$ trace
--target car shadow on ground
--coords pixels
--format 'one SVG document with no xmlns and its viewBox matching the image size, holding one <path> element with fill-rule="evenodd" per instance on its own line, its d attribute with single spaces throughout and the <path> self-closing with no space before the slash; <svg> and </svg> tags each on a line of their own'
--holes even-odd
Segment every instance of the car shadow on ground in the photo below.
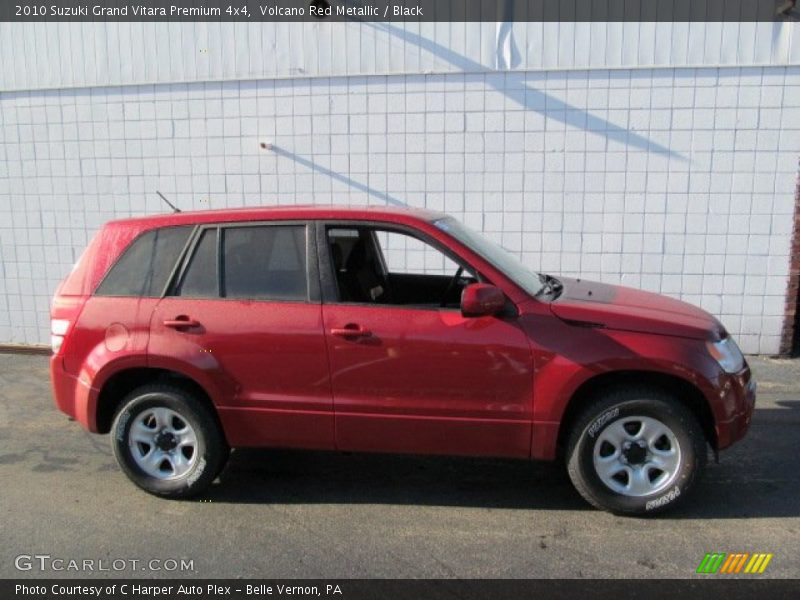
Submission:
<svg viewBox="0 0 800 600">
<path fill-rule="evenodd" d="M 232 454 L 228 467 L 204 497 L 216 502 L 294 504 L 383 504 L 518 509 L 591 510 L 571 486 L 562 464 L 490 459 L 364 454 L 358 453 L 239 449 Z M 758 410 L 747 438 L 721 455 L 721 464 L 714 464 L 711 454 L 705 475 L 688 500 L 662 518 L 675 519 L 727 519 L 800 516 L 800 478 L 795 467 L 795 459 L 800 453 L 800 400 L 781 400 L 776 403 L 779 408 Z"/>
<path fill-rule="evenodd" d="M 508 460 L 354 453 L 240 449 L 233 453 L 229 464 L 219 481 L 207 495 L 213 502 L 262 503 L 388 504 L 498 508 L 541 508 L 578 510 L 587 508 L 571 487 L 565 473 L 553 464 Z"/>
</svg>

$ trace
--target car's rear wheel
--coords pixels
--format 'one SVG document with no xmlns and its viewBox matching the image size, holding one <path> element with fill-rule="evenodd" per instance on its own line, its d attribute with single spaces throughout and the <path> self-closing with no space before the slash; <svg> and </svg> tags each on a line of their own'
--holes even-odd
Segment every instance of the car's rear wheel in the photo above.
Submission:
<svg viewBox="0 0 800 600">
<path fill-rule="evenodd" d="M 194 496 L 206 489 L 223 468 L 228 456 L 228 448 L 216 419 L 206 406 L 185 389 L 168 385 L 154 384 L 137 389 L 126 398 L 116 415 L 112 429 L 112 449 L 121 468 L 134 483 L 146 491 L 159 496 L 176 498 Z"/>
<path fill-rule="evenodd" d="M 568 473 L 578 492 L 590 503 L 599 508 L 620 514 L 651 514 L 674 506 L 686 496 L 704 468 L 706 460 L 706 440 L 696 418 L 679 400 L 661 390 L 639 389 L 620 389 L 607 392 L 580 414 L 573 424 L 566 447 Z"/>
</svg>

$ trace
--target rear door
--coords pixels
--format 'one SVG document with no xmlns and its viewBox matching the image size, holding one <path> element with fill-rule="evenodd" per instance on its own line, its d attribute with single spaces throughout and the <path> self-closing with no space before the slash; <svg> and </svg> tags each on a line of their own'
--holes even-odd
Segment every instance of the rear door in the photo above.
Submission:
<svg viewBox="0 0 800 600">
<path fill-rule="evenodd" d="M 216 390 L 218 410 L 231 446 L 294 446 L 320 448 L 333 448 L 333 410 L 321 312 L 315 243 L 306 223 L 288 222 L 204 226 L 198 232 L 187 259 L 169 295 L 161 300 L 152 315 L 149 351 L 150 365 L 186 369 Z"/>
</svg>

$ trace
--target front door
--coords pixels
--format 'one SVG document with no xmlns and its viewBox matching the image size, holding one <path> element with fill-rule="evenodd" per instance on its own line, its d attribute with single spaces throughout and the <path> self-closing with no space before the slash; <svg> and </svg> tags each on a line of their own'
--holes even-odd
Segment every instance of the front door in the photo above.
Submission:
<svg viewBox="0 0 800 600">
<path fill-rule="evenodd" d="M 319 238 L 329 256 L 321 268 L 330 269 L 335 300 L 323 302 L 323 319 L 330 360 L 338 449 L 356 450 L 528 457 L 530 449 L 533 379 L 531 353 L 528 340 L 513 316 L 466 318 L 461 315 L 459 304 L 461 287 L 481 276 L 462 266 L 431 243 L 410 232 L 386 226 L 330 225 Z"/>
<path fill-rule="evenodd" d="M 313 241 L 307 235 L 307 225 L 273 223 L 261 225 L 210 227 L 201 230 L 190 259 L 171 295 L 161 299 L 152 316 L 148 355 L 152 366 L 192 370 L 193 377 L 216 388 L 218 410 L 231 446 L 287 446 L 334 448 L 333 412 L 319 293 L 310 282 L 316 281 L 316 266 L 309 278 L 308 255 Z"/>
</svg>

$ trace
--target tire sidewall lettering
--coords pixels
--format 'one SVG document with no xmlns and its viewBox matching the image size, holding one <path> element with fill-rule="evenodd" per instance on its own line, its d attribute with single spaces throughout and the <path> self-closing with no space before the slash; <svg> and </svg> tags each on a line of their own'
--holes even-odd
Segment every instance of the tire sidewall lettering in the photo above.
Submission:
<svg viewBox="0 0 800 600">
<path fill-rule="evenodd" d="M 605 412 L 595 420 L 592 423 L 587 429 L 587 433 L 590 438 L 594 439 L 601 430 L 614 419 L 618 417 L 620 412 L 619 406 Z"/>
<path fill-rule="evenodd" d="M 658 498 L 646 502 L 645 509 L 646 511 L 650 511 L 654 509 L 663 507 L 677 499 L 681 493 L 679 485 L 675 485 L 674 488 L 669 491 Z"/>
</svg>

